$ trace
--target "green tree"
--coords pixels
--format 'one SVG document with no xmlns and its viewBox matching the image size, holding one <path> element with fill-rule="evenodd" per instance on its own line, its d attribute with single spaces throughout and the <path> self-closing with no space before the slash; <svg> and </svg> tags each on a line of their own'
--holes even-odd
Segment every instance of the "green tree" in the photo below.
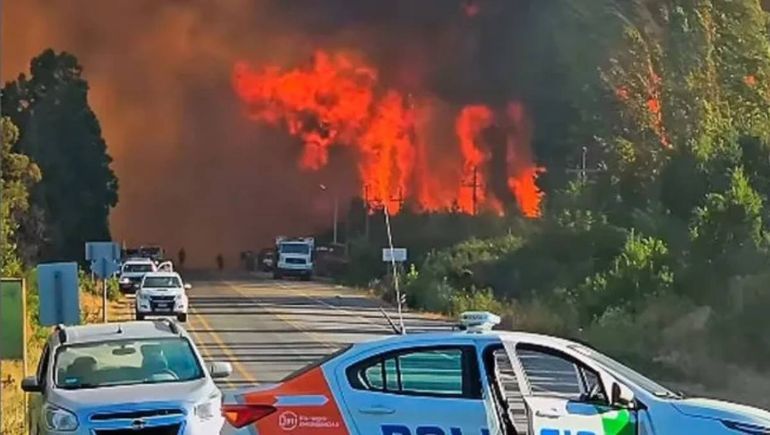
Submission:
<svg viewBox="0 0 770 435">
<path fill-rule="evenodd" d="M 629 236 L 621 253 L 617 256 L 609 270 L 592 275 L 574 292 L 574 296 L 579 304 L 582 317 L 586 323 L 596 320 L 610 309 L 619 309 L 633 314 L 647 297 L 659 295 L 665 295 L 673 288 L 674 274 L 670 265 L 671 261 L 667 246 L 663 241 L 650 237 L 644 237 L 633 232 Z"/>
<path fill-rule="evenodd" d="M 49 49 L 31 61 L 31 76 L 20 75 L 17 80 L 6 85 L 3 94 L 3 111 L 21 127 L 22 134 L 16 148 L 34 159 L 47 176 L 32 191 L 32 202 L 40 207 L 44 216 L 46 241 L 42 253 L 43 259 L 82 260 L 84 241 L 110 238 L 108 219 L 110 209 L 117 204 L 118 182 L 110 166 L 112 160 L 108 154 L 99 123 L 88 103 L 88 84 L 82 76 L 82 68 L 74 56 L 65 52 L 57 53 Z"/>
<path fill-rule="evenodd" d="M 0 122 L 0 134 L 2 134 L 2 145 L 0 156 L 0 170 L 2 174 L 0 181 L 0 270 L 3 276 L 21 276 L 23 268 L 18 255 L 17 231 L 21 217 L 29 211 L 29 189 L 41 180 L 41 173 L 36 164 L 27 156 L 13 151 L 13 147 L 19 139 L 19 129 L 6 117 L 1 117 Z"/>
</svg>

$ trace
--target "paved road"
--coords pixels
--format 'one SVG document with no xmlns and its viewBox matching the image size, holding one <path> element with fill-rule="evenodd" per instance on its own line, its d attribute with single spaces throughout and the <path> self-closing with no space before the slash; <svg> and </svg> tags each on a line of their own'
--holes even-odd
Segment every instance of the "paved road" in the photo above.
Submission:
<svg viewBox="0 0 770 435">
<path fill-rule="evenodd" d="M 192 334 L 206 359 L 231 361 L 234 368 L 234 374 L 221 385 L 226 389 L 274 382 L 345 345 L 393 333 L 379 310 L 382 303 L 356 290 L 324 283 L 295 281 L 279 281 L 251 275 L 234 278 L 211 276 L 193 276 L 191 282 L 193 287 L 189 292 L 191 307 L 187 328 Z M 445 322 L 408 313 L 404 319 L 408 330 L 447 329 Z"/>
</svg>

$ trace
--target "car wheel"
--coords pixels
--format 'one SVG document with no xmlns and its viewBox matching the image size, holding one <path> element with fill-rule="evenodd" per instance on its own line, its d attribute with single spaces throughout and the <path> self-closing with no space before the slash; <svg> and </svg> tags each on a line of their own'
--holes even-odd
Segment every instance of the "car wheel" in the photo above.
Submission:
<svg viewBox="0 0 770 435">
<path fill-rule="evenodd" d="M 186 323 L 187 321 L 187 313 L 177 314 L 177 320 L 182 323 Z"/>
<path fill-rule="evenodd" d="M 145 320 L 146 315 L 141 313 L 136 312 L 136 319 L 142 321 L 140 320 Z"/>
</svg>

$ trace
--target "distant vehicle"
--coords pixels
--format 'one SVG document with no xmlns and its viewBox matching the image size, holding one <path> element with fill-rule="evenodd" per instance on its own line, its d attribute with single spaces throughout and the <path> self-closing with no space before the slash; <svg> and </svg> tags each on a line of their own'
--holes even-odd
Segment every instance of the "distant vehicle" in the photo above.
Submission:
<svg viewBox="0 0 770 435">
<path fill-rule="evenodd" d="M 140 286 L 144 275 L 148 273 L 157 271 L 157 265 L 152 260 L 145 258 L 129 258 L 123 262 L 120 272 L 119 281 L 119 286 L 122 292 L 127 293 L 135 292 Z"/>
<path fill-rule="evenodd" d="M 275 279 L 279 279 L 285 276 L 299 276 L 304 280 L 308 280 L 312 279 L 314 267 L 313 262 L 313 255 L 315 242 L 313 237 L 301 238 L 296 238 L 278 237 L 276 240 L 276 253 L 277 261 L 273 271 L 273 275 Z"/>
<path fill-rule="evenodd" d="M 470 312 L 461 316 L 461 332 L 400 335 L 349 346 L 287 377 L 279 384 L 240 393 L 223 407 L 229 423 L 250 433 L 308 435 L 318 433 L 360 435 L 503 435 L 526 434 L 548 435 L 691 434 L 770 434 L 770 411 L 711 400 L 689 398 L 668 389 L 589 347 L 569 340 L 532 333 L 492 331 L 501 318 L 490 313 Z"/>
<path fill-rule="evenodd" d="M 213 380 L 228 377 L 232 372 L 231 364 L 223 362 L 213 362 L 207 365 L 184 329 L 168 320 L 61 327 L 49 337 L 42 353 L 36 376 L 23 379 L 22 388 L 27 393 L 41 393 L 42 408 L 32 433 L 40 435 L 171 434 L 207 435 L 219 433 L 224 424 L 221 409 L 222 394 Z"/>
<path fill-rule="evenodd" d="M 162 247 L 155 245 L 148 245 L 139 247 L 139 253 L 142 257 L 149 258 L 157 262 L 161 262 L 165 260 L 165 253 Z"/>
<path fill-rule="evenodd" d="M 191 284 L 184 284 L 179 274 L 172 272 L 153 272 L 145 275 L 139 289 L 136 293 L 135 306 L 136 320 L 143 320 L 148 316 L 156 315 L 167 316 L 175 316 L 181 322 L 187 322 L 189 301 L 185 291 L 191 289 Z"/>
</svg>

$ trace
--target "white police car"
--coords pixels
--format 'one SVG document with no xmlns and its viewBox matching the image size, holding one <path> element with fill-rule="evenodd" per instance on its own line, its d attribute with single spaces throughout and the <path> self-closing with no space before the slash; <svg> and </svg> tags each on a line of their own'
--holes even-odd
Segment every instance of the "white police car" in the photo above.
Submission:
<svg viewBox="0 0 770 435">
<path fill-rule="evenodd" d="M 559 338 L 529 333 L 490 331 L 501 320 L 491 313 L 464 313 L 461 319 L 466 331 L 397 336 L 350 346 L 284 379 L 281 383 L 248 391 L 233 397 L 224 407 L 225 418 L 241 433 L 261 434 L 368 435 L 503 435 L 522 434 L 553 435 L 710 434 L 770 434 L 770 413 L 759 409 L 706 399 L 685 398 L 587 346 Z"/>
</svg>

